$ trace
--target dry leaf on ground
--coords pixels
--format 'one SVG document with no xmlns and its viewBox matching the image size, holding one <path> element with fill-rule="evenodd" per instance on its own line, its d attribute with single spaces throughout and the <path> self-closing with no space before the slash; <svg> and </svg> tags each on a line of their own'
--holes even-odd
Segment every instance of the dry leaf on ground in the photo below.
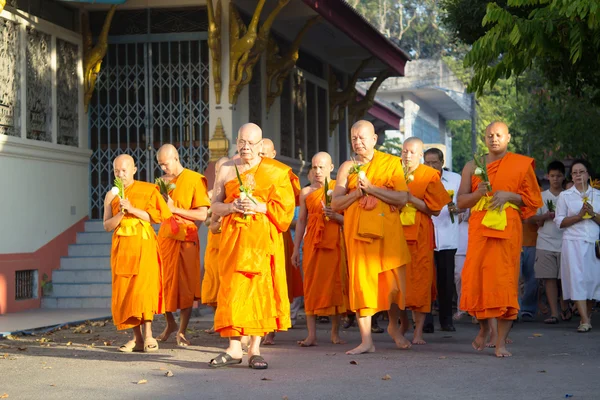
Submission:
<svg viewBox="0 0 600 400">
<path fill-rule="evenodd" d="M 27 347 L 18 347 L 17 349 L 20 351 L 26 351 L 27 349 Z"/>
<path fill-rule="evenodd" d="M 272 379 L 264 377 L 260 379 L 263 381 L 271 381 Z"/>
<path fill-rule="evenodd" d="M 0 396 L 0 399 L 8 398 L 10 396 L 6 393 L 4 393 L 4 394 Z"/>
<path fill-rule="evenodd" d="M 146 384 L 148 381 L 145 379 L 141 379 L 143 380 L 140 380 L 136 383 L 139 384 Z"/>
<path fill-rule="evenodd" d="M 175 375 L 171 372 L 173 371 L 170 371 L 170 370 L 166 372 L 165 375 L 167 377 L 172 377 Z"/>
<path fill-rule="evenodd" d="M 388 374 L 387 374 L 383 376 L 382 379 L 383 380 L 390 380 L 391 378 L 392 377 Z"/>
<path fill-rule="evenodd" d="M 358 362 L 354 360 L 353 360 L 349 362 L 350 364 L 354 365 L 358 365 Z"/>
<path fill-rule="evenodd" d="M 106 321 L 95 321 L 97 322 L 92 322 L 91 325 L 93 327 L 104 327 L 106 325 Z"/>
<path fill-rule="evenodd" d="M 534 332 L 533 337 L 541 337 L 544 335 L 540 333 L 535 333 Z"/>
</svg>

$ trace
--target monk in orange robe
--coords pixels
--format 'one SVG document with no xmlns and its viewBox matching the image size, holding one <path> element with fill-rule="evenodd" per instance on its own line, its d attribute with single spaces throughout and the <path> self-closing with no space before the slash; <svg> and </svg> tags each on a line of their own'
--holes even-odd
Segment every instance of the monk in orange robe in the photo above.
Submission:
<svg viewBox="0 0 600 400">
<path fill-rule="evenodd" d="M 207 241 L 207 245 L 204 257 L 204 272 L 202 282 L 202 296 L 201 294 L 202 303 L 211 307 L 216 313 L 218 291 L 219 287 L 218 264 L 218 251 L 220 242 L 221 226 L 221 218 L 217 216 L 212 216 L 212 209 L 209 209 L 208 216 L 205 222 L 208 228 Z M 230 159 L 223 157 L 215 162 L 215 179 L 221 166 Z M 214 334 L 214 324 L 213 327 L 206 331 L 207 333 Z M 212 200 L 213 190 L 209 190 L 208 195 Z"/>
<path fill-rule="evenodd" d="M 513 321 L 517 317 L 519 308 L 518 297 L 518 288 L 522 239 L 522 219 L 531 218 L 543 204 L 534 169 L 534 159 L 508 152 L 507 147 L 511 137 L 506 124 L 501 122 L 495 122 L 486 127 L 485 142 L 489 153 L 477 161 L 486 166 L 489 182 L 485 182 L 484 170 L 478 167 L 474 161 L 467 163 L 463 170 L 461 184 L 458 195 L 458 208 L 471 208 L 467 254 L 462 273 L 462 290 L 459 309 L 467 311 L 479 320 L 480 331 L 472 344 L 475 350 L 484 350 L 486 337 L 489 331 L 490 319 L 497 318 L 498 328 L 495 350 L 496 357 L 507 357 L 512 355 L 506 348 L 506 341 Z"/>
<path fill-rule="evenodd" d="M 291 261 L 291 257 L 294 249 L 294 242 L 291 235 L 290 228 L 282 233 L 282 239 L 284 244 L 285 270 L 285 283 L 282 279 L 276 287 L 275 290 L 279 287 L 286 285 L 289 302 L 293 304 L 294 299 L 303 296 L 303 291 L 302 276 L 300 270 L 294 267 Z M 274 144 L 271 139 L 263 138 L 262 149 L 259 156 L 275 159 L 276 155 Z M 290 169 L 289 173 L 290 181 L 294 190 L 294 194 L 296 199 L 296 205 L 297 207 L 300 191 L 300 182 L 298 177 Z M 264 345 L 274 345 L 275 332 L 271 332 L 266 335 L 262 343 Z M 293 311 L 297 312 L 299 310 L 290 310 L 290 314 L 293 326 L 296 319 L 296 313 L 292 314 Z"/>
<path fill-rule="evenodd" d="M 398 307 L 404 309 L 405 281 L 405 266 L 410 260 L 410 255 L 401 224 L 399 209 L 405 205 L 408 199 L 408 189 L 404 177 L 401 158 L 374 150 L 377 139 L 373 125 L 369 122 L 362 120 L 354 124 L 351 130 L 351 143 L 357 159 L 345 162 L 340 166 L 331 204 L 333 210 L 339 212 L 344 211 L 344 231 L 347 254 L 349 289 L 349 308 L 357 314 L 362 344 L 346 353 L 353 354 L 367 353 L 376 351 L 371 334 L 371 316 L 380 311 L 389 310 L 389 319 L 388 332 L 399 348 L 408 348 L 412 345 L 402 334 L 398 325 Z"/>
<path fill-rule="evenodd" d="M 117 157 L 113 162 L 114 175 L 121 180 L 124 188 L 123 199 L 118 195 L 119 191 L 116 187 L 105 195 L 104 208 L 104 230 L 114 231 L 112 240 L 111 257 L 112 285 L 112 312 L 114 323 L 119 331 L 133 328 L 134 338 L 118 349 L 123 352 L 158 351 L 158 342 L 153 338 L 151 326 L 154 314 L 162 313 L 163 303 L 161 260 L 157 237 L 151 224 L 166 221 L 172 217 L 170 210 L 160 194 L 156 185 L 133 180 L 137 170 L 131 156 L 123 154 Z"/>
<path fill-rule="evenodd" d="M 201 298 L 200 246 L 196 222 L 203 222 L 207 216 L 207 210 L 210 204 L 207 192 L 207 181 L 203 175 L 185 168 L 181 165 L 177 150 L 172 144 L 165 144 L 157 152 L 157 162 L 165 174 L 161 179 L 169 188 L 168 193 L 162 193 L 174 217 L 166 223 L 161 224 L 158 234 L 160 248 L 163 261 L 163 279 L 165 303 L 165 315 L 167 324 L 163 333 L 156 338 L 160 341 L 167 341 L 171 334 L 177 331 L 176 342 L 178 346 L 184 347 L 190 344 L 185 335 L 191 314 L 194 301 Z M 180 322 L 179 328 L 173 315 L 180 308 Z"/>
<path fill-rule="evenodd" d="M 265 369 L 269 366 L 260 353 L 260 339 L 267 333 L 279 330 L 286 330 L 290 327 L 289 302 L 285 284 L 280 284 L 285 274 L 283 241 L 280 233 L 287 230 L 293 217 L 295 198 L 289 175 L 290 168 L 279 162 L 259 155 L 262 144 L 262 131 L 257 125 L 249 123 L 242 126 L 238 132 L 237 147 L 240 158 L 226 162 L 220 169 L 214 188 L 212 209 L 214 214 L 222 217 L 222 234 L 219 250 L 219 273 L 220 285 L 218 297 L 218 306 L 215 317 L 215 330 L 229 339 L 229 348 L 210 361 L 209 366 L 213 368 L 242 363 L 241 336 L 251 336 L 248 350 L 249 366 L 254 369 Z"/>
<path fill-rule="evenodd" d="M 408 204 L 402 209 L 401 216 L 405 235 L 411 255 L 411 261 L 406 267 L 406 309 L 412 309 L 415 327 L 412 343 L 421 345 L 426 343 L 423 337 L 423 330 L 426 314 L 431 311 L 432 294 L 433 290 L 435 269 L 434 262 L 434 229 L 431 216 L 437 216 L 445 205 L 452 201 L 441 181 L 439 172 L 435 169 L 419 163 L 423 157 L 423 142 L 420 138 L 411 137 L 404 141 L 402 147 L 402 158 L 405 169 L 409 172 L 407 177 L 409 192 Z M 400 315 L 402 332 L 406 334 L 409 324 L 407 312 L 401 310 Z"/>
<path fill-rule="evenodd" d="M 348 303 L 347 280 L 347 271 L 342 232 L 344 216 L 333 211 L 329 203 L 335 182 L 330 180 L 330 175 L 334 168 L 331 157 L 328 153 L 321 152 L 312 157 L 313 181 L 311 185 L 302 189 L 300 196 L 300 210 L 296 229 L 292 261 L 298 270 L 300 266 L 300 245 L 304 240 L 302 265 L 304 273 L 304 292 L 308 334 L 307 338 L 298 342 L 301 347 L 317 346 L 316 331 L 316 316 L 332 316 L 331 342 L 335 344 L 346 344 L 339 336 L 340 316 L 347 311 Z"/>
</svg>

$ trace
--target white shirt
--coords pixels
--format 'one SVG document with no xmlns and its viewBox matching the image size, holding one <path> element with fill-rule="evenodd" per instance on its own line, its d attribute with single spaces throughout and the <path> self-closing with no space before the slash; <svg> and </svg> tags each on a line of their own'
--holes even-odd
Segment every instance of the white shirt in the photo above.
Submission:
<svg viewBox="0 0 600 400">
<path fill-rule="evenodd" d="M 578 191 L 575 186 L 560 193 L 557 203 L 557 208 L 554 221 L 559 228 L 565 217 L 570 217 L 578 214 L 583 206 L 583 194 Z M 592 243 L 599 239 L 600 227 L 591 219 L 588 219 L 578 222 L 563 230 L 563 239 L 568 240 L 581 240 Z M 588 198 L 588 202 L 593 206 L 594 212 L 600 213 L 600 190 L 593 189 L 589 185 L 586 194 Z"/>
<path fill-rule="evenodd" d="M 466 256 L 467 247 L 468 243 L 468 236 L 469 224 L 468 219 L 464 219 L 459 225 L 459 233 L 458 246 L 457 250 L 456 255 Z M 470 215 L 470 209 L 467 209 L 464 215 L 467 217 Z"/>
<path fill-rule="evenodd" d="M 545 220 L 543 226 L 538 229 L 538 233 L 536 247 L 538 249 L 555 252 L 561 252 L 562 244 L 563 231 L 555 224 L 553 220 Z M 559 196 L 555 196 L 548 190 L 542 192 L 542 197 L 544 205 L 537 210 L 537 215 L 542 215 L 549 212 L 547 204 L 549 200 L 553 202 L 555 211 L 557 206 Z"/>
<path fill-rule="evenodd" d="M 458 227 L 458 217 L 455 213 L 454 218 L 455 222 L 452 223 L 447 205 L 440 212 L 439 216 L 433 216 L 432 219 L 434 225 L 435 235 L 436 251 L 441 250 L 458 249 L 458 238 L 459 234 Z M 446 190 L 453 190 L 454 193 L 452 201 L 456 204 L 456 200 L 461 180 L 461 175 L 453 172 L 443 170 L 441 178 L 442 183 Z"/>
</svg>

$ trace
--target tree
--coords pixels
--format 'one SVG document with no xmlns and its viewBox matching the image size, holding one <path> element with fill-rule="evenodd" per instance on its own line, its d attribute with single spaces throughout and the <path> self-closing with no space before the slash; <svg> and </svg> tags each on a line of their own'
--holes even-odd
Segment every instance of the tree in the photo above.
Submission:
<svg viewBox="0 0 600 400">
<path fill-rule="evenodd" d="M 585 93 L 589 96 L 591 101 L 600 104 L 600 91 L 588 92 L 587 87 L 600 88 L 600 0 L 507 0 L 507 8 L 495 3 L 488 3 L 482 25 L 488 30 L 473 43 L 472 50 L 465 56 L 465 64 L 474 68 L 475 73 L 472 79 L 470 88 L 481 93 L 486 85 L 492 86 L 500 79 L 522 74 L 526 70 L 537 68 L 552 85 L 566 85 L 573 94 L 580 97 Z M 462 3 L 456 0 L 452 3 Z"/>
<path fill-rule="evenodd" d="M 402 149 L 402 140 L 398 137 L 391 138 L 386 138 L 383 144 L 379 146 L 378 150 L 396 156 L 401 157 Z"/>
</svg>

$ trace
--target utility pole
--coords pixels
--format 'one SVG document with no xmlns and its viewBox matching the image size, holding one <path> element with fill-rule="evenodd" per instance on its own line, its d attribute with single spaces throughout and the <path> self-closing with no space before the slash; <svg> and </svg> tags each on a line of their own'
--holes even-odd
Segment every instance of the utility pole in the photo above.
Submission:
<svg viewBox="0 0 600 400">
<path fill-rule="evenodd" d="M 472 153 L 473 155 L 477 153 L 477 144 L 476 121 L 476 99 L 475 92 L 471 93 L 471 141 Z"/>
</svg>

